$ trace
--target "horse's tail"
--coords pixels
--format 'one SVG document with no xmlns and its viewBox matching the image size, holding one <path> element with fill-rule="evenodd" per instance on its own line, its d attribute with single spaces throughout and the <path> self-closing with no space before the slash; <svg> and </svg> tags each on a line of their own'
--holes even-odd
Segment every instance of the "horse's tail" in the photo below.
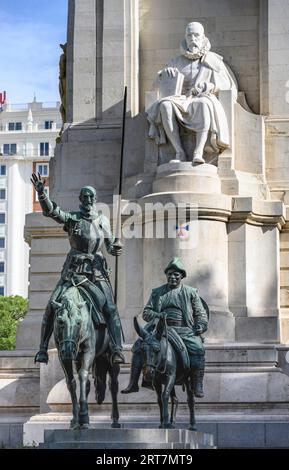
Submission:
<svg viewBox="0 0 289 470">
<path fill-rule="evenodd" d="M 93 370 L 94 381 L 95 391 L 95 397 L 97 404 L 102 404 L 105 398 L 106 386 L 106 379 L 107 373 L 109 366 L 109 359 L 106 354 L 101 356 L 94 359 Z"/>
</svg>

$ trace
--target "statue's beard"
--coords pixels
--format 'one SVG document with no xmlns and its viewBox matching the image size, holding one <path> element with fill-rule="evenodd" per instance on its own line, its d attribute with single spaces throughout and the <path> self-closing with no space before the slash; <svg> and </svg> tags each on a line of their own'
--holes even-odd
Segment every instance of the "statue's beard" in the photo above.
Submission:
<svg viewBox="0 0 289 470">
<path fill-rule="evenodd" d="M 181 43 L 180 47 L 181 51 L 181 54 L 188 58 L 188 59 L 193 60 L 199 59 L 203 56 L 211 49 L 211 45 L 210 42 L 206 36 L 203 40 L 198 43 L 195 41 L 190 43 L 189 44 L 185 38 Z"/>
<path fill-rule="evenodd" d="M 85 216 L 89 216 L 97 214 L 96 213 L 96 212 L 94 204 L 85 204 L 81 203 L 79 206 L 80 210 Z"/>
<path fill-rule="evenodd" d="M 192 43 L 191 44 L 187 44 L 188 48 L 189 51 L 194 54 L 198 54 L 202 53 L 203 45 L 204 44 L 200 44 Z"/>
</svg>

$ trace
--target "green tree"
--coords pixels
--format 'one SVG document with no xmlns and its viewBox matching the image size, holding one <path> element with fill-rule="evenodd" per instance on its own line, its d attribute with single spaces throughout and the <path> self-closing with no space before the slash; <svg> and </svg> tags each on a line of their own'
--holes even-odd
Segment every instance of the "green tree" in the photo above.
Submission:
<svg viewBox="0 0 289 470">
<path fill-rule="evenodd" d="M 0 299 L 0 350 L 10 350 L 15 348 L 16 340 L 16 332 L 18 323 L 23 319 L 28 309 L 28 300 L 23 298 L 20 296 L 12 296 L 6 297 L 2 296 Z"/>
</svg>

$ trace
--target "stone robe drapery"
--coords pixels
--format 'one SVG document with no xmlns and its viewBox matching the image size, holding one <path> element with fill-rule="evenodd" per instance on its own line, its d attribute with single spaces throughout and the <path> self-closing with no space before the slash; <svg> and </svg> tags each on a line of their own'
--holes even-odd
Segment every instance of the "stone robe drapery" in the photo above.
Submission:
<svg viewBox="0 0 289 470">
<path fill-rule="evenodd" d="M 175 114 L 179 123 L 188 130 L 197 132 L 202 131 L 211 131 L 210 142 L 215 151 L 221 151 L 229 146 L 229 133 L 227 119 L 222 105 L 216 95 L 219 90 L 232 90 L 235 98 L 237 97 L 237 90 L 235 78 L 224 63 L 221 56 L 212 52 L 208 52 L 199 60 L 196 68 L 192 68 L 192 59 L 188 58 L 185 53 L 171 60 L 166 66 L 175 68 L 184 75 L 184 79 L 182 95 L 165 97 L 155 103 L 147 110 L 148 118 L 150 124 L 149 133 L 149 137 L 155 140 L 158 145 L 165 144 L 167 141 L 160 111 L 160 104 L 164 101 L 171 101 Z M 206 90 L 199 96 L 193 96 L 191 92 L 192 88 L 201 87 L 204 85 Z"/>
</svg>

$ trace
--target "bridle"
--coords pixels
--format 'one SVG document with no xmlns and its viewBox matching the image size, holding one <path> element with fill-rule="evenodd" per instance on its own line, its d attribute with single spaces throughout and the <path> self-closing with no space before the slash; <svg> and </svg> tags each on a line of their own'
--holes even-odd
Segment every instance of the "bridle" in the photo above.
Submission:
<svg viewBox="0 0 289 470">
<path fill-rule="evenodd" d="M 163 374 L 166 372 L 168 359 L 167 355 L 168 351 L 168 338 L 167 327 L 166 316 L 164 317 L 165 327 L 165 333 L 166 343 L 165 356 L 165 360 L 163 369 L 159 369 L 160 363 L 161 365 L 161 360 L 159 365 L 152 362 L 146 362 L 146 366 L 147 366 L 155 370 L 155 372 L 157 372 L 161 374 Z M 162 351 L 161 348 L 161 340 L 159 341 L 160 345 L 160 350 L 158 351 L 158 355 L 161 355 Z"/>
</svg>

